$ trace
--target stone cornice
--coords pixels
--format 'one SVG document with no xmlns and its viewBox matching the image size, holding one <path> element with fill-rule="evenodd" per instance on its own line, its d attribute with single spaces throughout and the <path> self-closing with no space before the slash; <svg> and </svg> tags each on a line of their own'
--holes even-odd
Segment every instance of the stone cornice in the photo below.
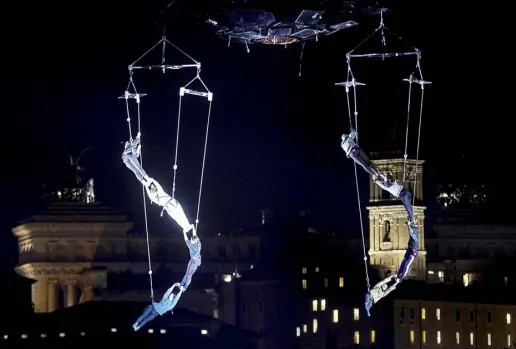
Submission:
<svg viewBox="0 0 516 349">
<path fill-rule="evenodd" d="M 91 263 L 82 263 L 68 262 L 70 263 L 62 262 L 48 262 L 44 263 L 29 263 L 21 265 L 16 268 L 16 272 L 19 274 L 29 278 L 36 278 L 42 276 L 49 276 L 72 275 L 76 275 L 80 274 L 83 270 L 91 268 Z"/>
</svg>

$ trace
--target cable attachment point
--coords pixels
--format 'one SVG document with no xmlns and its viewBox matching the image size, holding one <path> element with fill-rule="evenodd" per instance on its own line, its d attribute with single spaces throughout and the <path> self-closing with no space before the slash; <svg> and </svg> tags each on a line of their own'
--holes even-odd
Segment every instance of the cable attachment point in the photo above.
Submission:
<svg viewBox="0 0 516 349">
<path fill-rule="evenodd" d="M 127 100 L 131 99 L 135 99 L 137 103 L 140 103 L 141 97 L 143 97 L 147 95 L 148 94 L 142 93 L 132 93 L 128 91 L 125 91 L 125 94 L 122 96 L 118 97 L 118 99 L 123 99 Z"/>
<path fill-rule="evenodd" d="M 352 79 L 344 82 L 335 83 L 335 86 L 343 86 L 346 88 L 346 92 L 349 92 L 350 88 L 351 87 L 364 86 L 367 84 L 359 82 L 353 77 Z"/>
<path fill-rule="evenodd" d="M 199 64 L 196 76 L 189 82 L 184 86 L 180 88 L 179 93 L 180 96 L 182 97 L 186 94 L 194 95 L 207 98 L 210 103 L 213 99 L 213 94 L 207 87 L 203 81 L 200 75 L 201 70 L 201 66 L 199 62 Z M 190 85 L 196 80 L 200 82 L 203 87 L 204 87 L 205 91 L 200 91 L 189 88 Z"/>
</svg>

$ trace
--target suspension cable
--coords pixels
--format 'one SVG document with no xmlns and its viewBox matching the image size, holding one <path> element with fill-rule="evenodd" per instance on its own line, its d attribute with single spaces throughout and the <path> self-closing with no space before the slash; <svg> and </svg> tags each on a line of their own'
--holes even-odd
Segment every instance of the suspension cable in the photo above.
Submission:
<svg viewBox="0 0 516 349">
<path fill-rule="evenodd" d="M 129 83 L 126 90 L 125 97 L 126 102 L 127 118 L 130 140 L 131 143 L 133 141 L 132 132 L 130 112 L 129 103 L 129 99 L 132 98 L 136 100 L 137 108 L 137 122 L 138 134 L 141 135 L 141 110 L 140 106 L 141 98 L 142 94 L 139 94 L 134 83 L 132 76 L 132 72 L 131 70 Z M 144 219 L 146 238 L 147 246 L 148 268 L 151 301 L 154 302 L 153 276 L 150 244 L 150 240 L 148 224 L 148 218 L 144 184 L 142 182 L 142 196 L 144 215 Z M 143 157 L 140 149 L 140 164 L 143 168 Z M 130 87 L 135 92 L 131 95 L 128 91 Z M 141 138 L 140 140 L 140 147 L 141 145 Z"/>
<path fill-rule="evenodd" d="M 404 157 L 403 170 L 403 176 L 402 181 L 404 186 L 406 182 L 406 171 L 408 152 L 408 139 L 409 133 L 410 117 L 411 105 L 412 83 L 412 75 L 410 75 L 409 80 L 408 100 L 407 109 L 407 120 L 406 124 L 405 141 Z"/>
<path fill-rule="evenodd" d="M 348 68 L 346 88 L 346 93 L 348 112 L 349 123 L 351 128 L 353 128 L 353 121 L 351 113 L 351 106 L 349 93 L 350 93 L 349 85 L 353 86 L 353 111 L 355 122 L 355 129 L 357 133 L 357 146 L 358 144 L 358 115 L 356 93 L 356 88 L 357 84 L 353 75 L 349 61 L 348 62 Z M 366 284 L 368 291 L 370 288 L 370 282 L 367 261 L 367 255 L 365 237 L 361 203 L 359 189 L 357 166 L 354 161 L 354 169 L 356 189 L 360 224 L 362 242 L 363 252 L 363 256 L 365 271 Z"/>
<path fill-rule="evenodd" d="M 207 149 L 208 140 L 210 124 L 211 114 L 212 102 L 210 99 L 209 104 L 208 111 L 206 128 L 203 155 L 201 174 L 199 189 L 197 208 L 196 218 L 195 222 L 196 230 L 199 222 L 200 208 L 202 192 L 203 187 L 203 183 L 205 168 Z"/>
<path fill-rule="evenodd" d="M 213 93 L 208 88 L 200 76 L 200 67 L 197 70 L 197 75 L 179 90 L 180 99 L 179 97 L 178 118 L 176 136 L 176 143 L 175 152 L 173 181 L 172 198 L 175 197 L 177 174 L 178 164 L 177 166 L 178 158 L 178 153 L 180 133 L 180 128 L 182 104 L 182 98 L 185 93 L 198 96 L 205 97 L 207 98 L 209 102 L 206 127 L 204 147 L 203 148 L 203 154 L 200 180 L 199 187 L 197 207 L 195 223 L 195 229 L 198 229 L 203 186 L 205 168 L 207 149 L 212 107 Z M 194 90 L 188 87 L 195 81 L 199 81 L 206 91 L 200 91 Z"/>
<path fill-rule="evenodd" d="M 417 68 L 421 79 L 419 83 L 421 87 L 421 92 L 420 107 L 419 118 L 418 133 L 416 151 L 416 155 L 415 174 L 413 200 L 413 206 L 415 205 L 415 201 L 416 197 L 418 182 L 418 173 L 417 175 L 420 150 L 420 144 L 421 134 L 422 120 L 423 112 L 425 84 L 429 84 L 429 82 L 426 82 L 423 77 L 422 72 L 420 65 L 420 60 L 418 57 Z"/>
<path fill-rule="evenodd" d="M 172 194 L 171 196 L 173 200 L 175 198 L 176 184 L 177 172 L 178 164 L 177 166 L 178 156 L 179 141 L 180 131 L 181 114 L 182 106 L 182 95 L 180 94 L 178 106 L 177 128 L 176 129 L 176 140 L 175 153 L 173 171 L 173 178 Z"/>
</svg>

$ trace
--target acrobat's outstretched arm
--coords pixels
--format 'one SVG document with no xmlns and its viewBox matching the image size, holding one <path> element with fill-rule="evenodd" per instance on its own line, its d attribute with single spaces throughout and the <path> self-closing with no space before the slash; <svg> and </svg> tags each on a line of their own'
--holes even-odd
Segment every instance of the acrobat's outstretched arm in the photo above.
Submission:
<svg viewBox="0 0 516 349">
<path fill-rule="evenodd" d="M 123 150 L 122 159 L 124 163 L 135 175 L 140 182 L 144 183 L 146 178 L 148 178 L 147 174 L 143 169 L 138 159 L 140 155 L 141 150 L 141 146 L 140 139 L 142 134 L 138 133 L 135 139 L 131 139 L 125 143 L 124 152 Z"/>
<path fill-rule="evenodd" d="M 372 176 L 377 176 L 383 178 L 384 176 L 376 167 L 370 160 L 367 156 L 360 148 L 356 142 L 357 136 L 357 132 L 351 128 L 350 134 L 343 134 L 342 137 L 341 147 L 345 152 L 348 158 L 351 158 L 356 163 L 362 167 Z"/>
<path fill-rule="evenodd" d="M 137 331 L 142 327 L 149 322 L 153 320 L 158 316 L 170 311 L 172 312 L 180 298 L 183 292 L 181 288 L 179 283 L 175 283 L 172 287 L 169 288 L 159 303 L 153 303 L 146 307 L 142 314 L 133 325 L 133 329 Z M 173 292 L 176 287 L 180 290 L 175 294 Z"/>
</svg>

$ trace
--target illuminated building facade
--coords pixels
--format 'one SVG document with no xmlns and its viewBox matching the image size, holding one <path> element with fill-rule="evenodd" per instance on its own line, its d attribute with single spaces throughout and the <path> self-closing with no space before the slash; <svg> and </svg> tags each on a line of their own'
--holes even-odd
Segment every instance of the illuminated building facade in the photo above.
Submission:
<svg viewBox="0 0 516 349">
<path fill-rule="evenodd" d="M 150 297 L 146 237 L 134 231 L 132 221 L 99 203 L 80 199 L 82 196 L 63 198 L 56 194 L 56 200 L 40 213 L 28 219 L 12 230 L 18 240 L 19 252 L 19 264 L 16 269 L 19 274 L 36 281 L 32 286 L 32 299 L 35 313 L 45 313 L 97 299 L 125 301 L 148 301 Z M 232 311 L 224 310 L 233 302 L 226 298 L 226 305 L 222 305 L 219 293 L 223 292 L 225 282 L 260 262 L 260 234 L 244 232 L 236 232 L 229 234 L 215 233 L 203 234 L 203 263 L 189 289 L 182 298 L 182 306 L 205 315 L 220 318 Z M 155 283 L 155 292 L 159 297 L 170 286 L 171 280 L 182 280 L 189 257 L 180 231 L 176 234 L 154 234 L 151 238 L 151 252 Z"/>
<path fill-rule="evenodd" d="M 412 290 L 411 296 L 396 295 L 401 298 L 394 300 L 395 349 L 422 348 L 434 349 L 441 348 L 478 348 L 485 349 L 494 348 L 498 349 L 513 348 L 516 341 L 516 327 L 515 323 L 516 307 L 514 300 L 514 289 L 503 290 L 499 289 L 481 290 L 474 286 L 468 289 L 459 286 L 435 285 L 426 284 L 418 287 L 418 291 Z"/>
<path fill-rule="evenodd" d="M 379 270 L 382 277 L 397 272 L 407 248 L 409 236 L 407 224 L 407 213 L 400 201 L 387 192 L 379 188 L 370 178 L 370 196 L 368 209 L 369 225 L 369 248 L 370 264 Z M 373 161 L 380 171 L 390 175 L 400 183 L 404 183 L 415 194 L 414 217 L 420 229 L 419 242 L 419 254 L 413 264 L 407 278 L 422 280 L 426 279 L 425 219 L 425 207 L 421 205 L 423 198 L 423 188 L 422 184 L 424 160 L 406 160 L 402 159 L 382 159 Z"/>
</svg>

